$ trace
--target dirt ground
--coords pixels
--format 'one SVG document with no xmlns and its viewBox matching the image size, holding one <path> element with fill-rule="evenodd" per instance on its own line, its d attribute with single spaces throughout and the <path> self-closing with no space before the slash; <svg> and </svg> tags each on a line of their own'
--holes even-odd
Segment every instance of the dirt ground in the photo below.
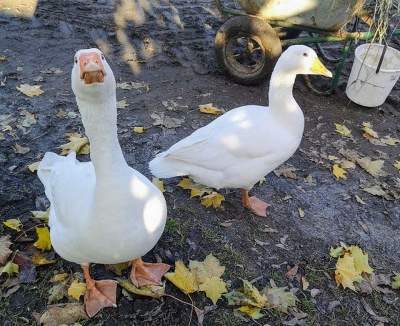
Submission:
<svg viewBox="0 0 400 326">
<path fill-rule="evenodd" d="M 169 210 L 167 228 L 158 244 L 144 259 L 154 261 L 157 256 L 172 266 L 175 260 L 202 259 L 211 252 L 226 266 L 224 280 L 231 280 L 231 288 L 238 287 L 241 278 L 253 280 L 260 288 L 272 279 L 280 286 L 297 287 L 298 309 L 308 314 L 303 323 L 309 325 L 378 325 L 379 320 L 366 311 L 364 302 L 368 303 L 377 316 L 386 317 L 389 325 L 400 325 L 400 293 L 385 295 L 377 292 L 367 295 L 337 288 L 334 279 L 335 262 L 329 255 L 329 248 L 342 242 L 358 245 L 369 253 L 370 263 L 378 273 L 400 272 L 400 206 L 398 201 L 400 190 L 400 174 L 392 165 L 400 156 L 399 146 L 377 146 L 362 137 L 360 126 L 365 120 L 371 122 L 379 134 L 400 138 L 400 92 L 397 88 L 382 107 L 370 109 L 357 106 L 347 99 L 342 85 L 336 94 L 328 97 L 316 96 L 308 90 L 302 79 L 298 77 L 293 94 L 304 111 L 306 118 L 305 134 L 300 148 L 288 163 L 296 168 L 296 179 L 270 174 L 262 185 L 257 185 L 252 192 L 272 205 L 267 218 L 258 218 L 242 208 L 238 191 L 223 192 L 226 200 L 220 209 L 205 208 L 195 199 L 190 199 L 187 191 L 177 187 L 178 179 L 166 180 L 166 198 Z M 117 90 L 118 100 L 126 100 L 129 106 L 119 110 L 118 121 L 120 142 L 128 164 L 151 178 L 147 164 L 154 156 L 194 130 L 210 122 L 215 117 L 198 112 L 197 105 L 211 102 L 226 110 L 247 104 L 267 105 L 267 80 L 262 86 L 246 87 L 233 83 L 217 69 L 213 51 L 213 37 L 223 21 L 218 16 L 211 0 L 188 1 L 182 0 L 141 1 L 127 0 L 44 0 L 39 2 L 33 18 L 0 16 L 0 53 L 8 58 L 0 64 L 0 118 L 8 114 L 13 131 L 0 131 L 0 219 L 19 218 L 23 223 L 28 239 L 35 236 L 30 211 L 47 209 L 43 187 L 36 175 L 27 170 L 27 165 L 41 158 L 46 151 L 59 152 L 59 146 L 66 142 L 65 133 L 74 131 L 84 133 L 70 85 L 70 75 L 74 52 L 80 48 L 99 47 L 104 51 L 118 81 L 146 82 L 150 89 Z M 191 309 L 170 298 L 158 300 L 124 296 L 119 289 L 118 308 L 104 310 L 83 325 L 188 325 Z M 0 301 L 0 320 L 3 325 L 31 325 L 35 323 L 32 313 L 45 311 L 48 296 L 49 280 L 55 271 L 76 272 L 80 267 L 58 258 L 56 264 L 36 268 L 35 282 L 21 285 L 18 291 Z M 353 149 L 363 156 L 385 159 L 386 176 L 375 178 L 359 167 L 348 170 L 347 180 L 337 181 L 330 171 L 332 164 L 327 155 L 342 157 L 339 150 Z M 216 309 L 206 315 L 204 325 L 243 325 L 256 323 L 236 313 L 221 299 Z M 285 278 L 288 267 L 297 264 L 310 283 L 311 287 L 322 291 L 313 299 L 309 290 L 301 290 L 298 281 Z M 18 92 L 15 87 L 23 83 L 43 85 L 44 95 L 29 98 Z M 163 113 L 168 117 L 180 119 L 179 126 L 168 128 L 153 125 L 152 113 Z M 258 321 L 258 325 L 280 325 L 294 317 L 269 311 L 266 317 Z M 23 109 L 35 114 L 37 123 L 28 128 L 16 128 Z M 379 183 L 388 193 L 387 199 L 368 194 L 361 188 Z M 345 138 L 335 132 L 334 123 L 343 123 L 352 130 L 353 138 Z M 95 278 L 115 277 L 102 266 L 93 266 L 93 274 Z M 212 304 L 201 293 L 192 297 L 198 308 Z M 14 248 L 24 252 L 32 245 L 32 241 L 16 241 Z M 168 283 L 166 291 L 185 301 L 189 299 Z M 14 149 L 15 143 L 31 149 L 27 154 L 17 154 Z M 149 129 L 143 134 L 132 134 L 132 126 L 144 126 Z M 2 234 L 11 234 L 14 241 L 19 234 L 2 227 Z M 347 78 L 352 63 L 348 61 L 343 79 Z M 55 73 L 48 70 L 55 67 L 63 71 Z M 356 200 L 356 195 L 364 200 L 365 206 Z M 269 228 L 277 229 L 275 233 L 265 232 Z M 88 155 L 82 155 L 80 160 L 89 160 Z M 304 217 L 299 216 L 299 207 L 304 211 Z M 198 324 L 193 316 L 192 325 Z"/>
</svg>

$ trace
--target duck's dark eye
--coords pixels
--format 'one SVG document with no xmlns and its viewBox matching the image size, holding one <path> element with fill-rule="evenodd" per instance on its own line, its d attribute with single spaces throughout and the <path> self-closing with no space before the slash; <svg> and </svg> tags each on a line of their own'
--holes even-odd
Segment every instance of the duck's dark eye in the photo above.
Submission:
<svg viewBox="0 0 400 326">
<path fill-rule="evenodd" d="M 308 57 L 308 53 L 303 53 L 304 58 L 305 57 Z"/>
</svg>

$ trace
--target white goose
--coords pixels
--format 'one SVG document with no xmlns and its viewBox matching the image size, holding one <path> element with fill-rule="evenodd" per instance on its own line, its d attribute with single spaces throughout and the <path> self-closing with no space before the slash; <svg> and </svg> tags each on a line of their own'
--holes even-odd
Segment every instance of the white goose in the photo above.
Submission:
<svg viewBox="0 0 400 326">
<path fill-rule="evenodd" d="M 117 136 L 116 88 L 114 75 L 103 55 L 98 49 L 79 50 L 75 56 L 71 77 L 71 83 L 82 118 L 86 133 L 90 141 L 92 162 L 83 163 L 76 160 L 76 153 L 70 153 L 66 158 L 50 152 L 46 153 L 39 166 L 38 175 L 45 187 L 45 192 L 51 204 L 49 221 L 51 240 L 55 251 L 65 259 L 82 265 L 87 286 L 85 297 L 86 310 L 89 316 L 93 316 L 103 307 L 116 306 L 116 282 L 111 280 L 94 281 L 89 275 L 89 263 L 113 264 L 132 260 L 131 281 L 138 286 L 160 283 L 162 275 L 169 269 L 169 265 L 144 263 L 140 258 L 154 247 L 158 241 L 164 229 L 167 211 L 165 200 L 161 192 L 145 177 L 126 163 Z"/>
<path fill-rule="evenodd" d="M 304 126 L 304 117 L 301 109 L 294 99 L 292 92 L 295 79 L 297 74 L 315 74 L 332 77 L 332 75 L 320 61 L 314 50 L 306 46 L 296 45 L 288 48 L 280 57 L 271 76 L 269 92 L 269 107 L 250 105 L 236 108 L 224 114 L 207 125 L 197 130 L 154 158 L 149 165 L 151 171 L 156 177 L 165 178 L 188 175 L 195 181 L 204 185 L 218 189 L 223 188 L 242 188 L 242 202 L 245 207 L 250 209 L 259 216 L 266 216 L 266 210 L 269 205 L 256 197 L 249 197 L 248 192 L 261 179 L 291 157 L 299 146 L 302 138 Z"/>
</svg>

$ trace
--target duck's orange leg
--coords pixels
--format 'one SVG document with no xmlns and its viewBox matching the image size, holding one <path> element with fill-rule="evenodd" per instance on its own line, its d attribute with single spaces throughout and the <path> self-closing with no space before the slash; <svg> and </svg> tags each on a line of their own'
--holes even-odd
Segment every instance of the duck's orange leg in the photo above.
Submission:
<svg viewBox="0 0 400 326">
<path fill-rule="evenodd" d="M 90 318 L 93 316 L 103 308 L 108 307 L 117 307 L 116 302 L 116 296 L 117 282 L 112 280 L 103 280 L 97 281 L 91 278 L 89 270 L 89 264 L 82 265 L 84 276 L 86 283 L 86 290 L 84 298 L 86 312 Z"/>
<path fill-rule="evenodd" d="M 254 196 L 250 197 L 249 196 L 248 191 L 244 189 L 241 189 L 242 199 L 242 203 L 244 207 L 249 209 L 255 214 L 262 217 L 266 217 L 266 211 L 267 209 L 270 205 Z"/>
<path fill-rule="evenodd" d="M 161 284 L 161 279 L 166 272 L 170 269 L 170 265 L 162 263 L 146 263 L 140 258 L 132 260 L 132 267 L 130 277 L 130 279 L 136 287 L 141 287 L 147 285 L 157 285 Z"/>
</svg>

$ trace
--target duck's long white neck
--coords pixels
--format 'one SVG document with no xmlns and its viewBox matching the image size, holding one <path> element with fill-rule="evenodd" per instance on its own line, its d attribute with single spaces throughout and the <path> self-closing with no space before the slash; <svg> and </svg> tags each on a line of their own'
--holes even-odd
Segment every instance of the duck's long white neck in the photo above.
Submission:
<svg viewBox="0 0 400 326">
<path fill-rule="evenodd" d="M 296 73 L 287 70 L 285 67 L 284 61 L 278 61 L 272 74 L 269 89 L 269 106 L 273 114 L 279 122 L 280 122 L 286 127 L 290 127 L 289 131 L 295 136 L 302 135 L 304 130 L 304 116 L 302 111 L 293 96 L 293 88 L 296 77 Z"/>
<path fill-rule="evenodd" d="M 127 164 L 125 160 L 118 140 L 117 131 L 117 118 L 116 99 L 115 92 L 106 98 L 106 100 L 93 98 L 88 99 L 76 98 L 78 104 L 86 134 L 90 142 L 90 156 L 95 169 L 97 178 L 113 178 L 115 173 L 119 173 Z"/>
</svg>

